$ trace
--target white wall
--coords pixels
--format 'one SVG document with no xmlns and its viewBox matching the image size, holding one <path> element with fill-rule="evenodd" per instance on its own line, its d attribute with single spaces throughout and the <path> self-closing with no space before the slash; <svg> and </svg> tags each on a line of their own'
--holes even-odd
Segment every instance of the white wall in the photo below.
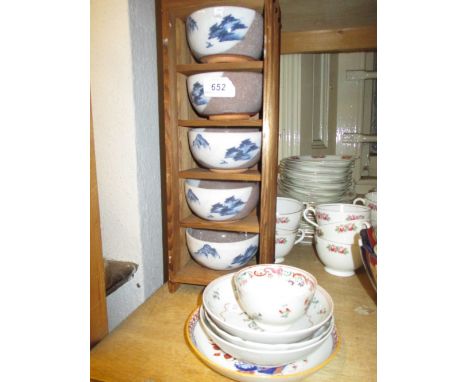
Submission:
<svg viewBox="0 0 468 382">
<path fill-rule="evenodd" d="M 140 266 L 133 279 L 107 298 L 109 325 L 110 331 L 157 289 L 163 282 L 161 199 L 157 85 L 155 10 L 154 0 L 91 0 L 91 90 L 101 222 L 103 254 L 104 258 L 136 262 Z"/>
</svg>

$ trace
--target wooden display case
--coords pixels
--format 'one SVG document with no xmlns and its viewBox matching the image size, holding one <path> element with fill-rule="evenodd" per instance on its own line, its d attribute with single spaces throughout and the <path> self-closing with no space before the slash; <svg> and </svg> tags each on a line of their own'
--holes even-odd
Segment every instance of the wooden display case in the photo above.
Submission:
<svg viewBox="0 0 468 382">
<path fill-rule="evenodd" d="M 275 214 L 276 206 L 279 87 L 280 23 L 280 12 L 277 0 L 249 0 L 223 1 L 221 5 L 236 5 L 255 9 L 264 16 L 264 52 L 262 60 L 234 63 L 197 63 L 191 53 L 186 40 L 185 19 L 193 11 L 206 7 L 220 5 L 220 1 L 200 0 L 162 0 L 161 5 L 162 56 L 163 60 L 165 181 L 166 225 L 166 261 L 168 269 L 168 281 L 170 291 L 175 291 L 179 284 L 195 284 L 204 285 L 227 272 L 211 270 L 200 265 L 191 258 L 186 245 L 185 231 L 187 227 L 221 230 L 259 233 L 259 251 L 256 258 L 251 263 L 274 263 Z M 189 102 L 186 85 L 186 77 L 191 74 L 212 71 L 249 71 L 263 73 L 263 107 L 259 114 L 247 120 L 230 120 L 216 121 L 203 118 L 196 114 Z M 262 155 L 259 165 L 242 173 L 217 173 L 199 167 L 192 157 L 188 144 L 187 133 L 189 127 L 209 127 L 241 126 L 239 127 L 258 127 L 262 132 Z M 255 181 L 260 183 L 260 201 L 255 210 L 247 217 L 239 221 L 231 222 L 217 222 L 204 220 L 193 215 L 185 200 L 184 183 L 186 178 L 217 180 Z"/>
</svg>

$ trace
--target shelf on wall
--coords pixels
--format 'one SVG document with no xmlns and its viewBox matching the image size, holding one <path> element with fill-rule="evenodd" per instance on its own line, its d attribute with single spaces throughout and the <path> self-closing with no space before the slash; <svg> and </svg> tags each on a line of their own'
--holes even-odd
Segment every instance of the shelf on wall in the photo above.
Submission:
<svg viewBox="0 0 468 382">
<path fill-rule="evenodd" d="M 188 127 L 262 127 L 264 121 L 260 119 L 236 120 L 212 120 L 204 119 L 206 120 L 199 119 L 201 120 L 179 120 L 178 122 L 179 126 Z"/>
</svg>

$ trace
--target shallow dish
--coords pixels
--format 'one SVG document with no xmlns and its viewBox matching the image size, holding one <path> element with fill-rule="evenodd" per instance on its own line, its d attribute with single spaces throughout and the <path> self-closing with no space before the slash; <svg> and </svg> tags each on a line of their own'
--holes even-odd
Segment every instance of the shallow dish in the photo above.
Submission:
<svg viewBox="0 0 468 382">
<path fill-rule="evenodd" d="M 200 9 L 188 16 L 186 20 L 187 40 L 193 54 L 197 60 L 204 62 L 225 62 L 234 60 L 238 61 L 242 61 L 260 58 L 262 54 L 263 42 L 263 17 L 256 11 L 248 8 L 232 6 L 218 6 Z"/>
<path fill-rule="evenodd" d="M 329 294 L 318 284 L 315 293 L 306 315 L 294 323 L 288 330 L 281 332 L 274 332 L 266 331 L 258 326 L 256 322 L 249 317 L 241 308 L 235 296 L 232 285 L 232 279 L 234 272 L 220 277 L 208 284 L 203 293 L 202 299 L 205 310 L 214 321 L 218 327 L 233 335 L 247 340 L 269 344 L 274 344 L 281 343 L 286 344 L 300 341 L 320 334 L 320 328 L 332 317 L 334 308 L 333 301 Z"/>
<path fill-rule="evenodd" d="M 267 368 L 256 365 L 243 362 L 222 351 L 219 347 L 210 340 L 200 325 L 199 307 L 188 318 L 185 328 L 185 335 L 191 349 L 204 363 L 222 375 L 240 382 L 250 382 L 272 380 L 272 376 L 276 382 L 298 381 L 303 379 L 327 365 L 334 357 L 340 349 L 340 340 L 335 328 L 330 336 L 313 353 L 302 359 L 279 367 Z"/>
<path fill-rule="evenodd" d="M 197 128 L 188 130 L 189 146 L 192 154 L 196 161 L 202 166 L 210 169 L 216 172 L 242 172 L 257 164 L 261 155 L 261 144 L 262 140 L 261 133 L 258 129 L 238 128 Z"/>
<path fill-rule="evenodd" d="M 202 116 L 207 116 L 211 119 L 246 119 L 258 113 L 262 106 L 263 82 L 263 77 L 261 73 L 249 72 L 207 72 L 192 75 L 187 77 L 187 85 L 190 102 L 198 114 Z"/>
<path fill-rule="evenodd" d="M 218 270 L 226 270 L 239 268 L 247 263 L 258 251 L 259 234 L 236 232 L 207 230 L 186 228 L 186 236 L 187 246 L 192 257 L 200 264 L 211 269 Z"/>
<path fill-rule="evenodd" d="M 242 219 L 249 214 L 256 207 L 259 197 L 259 187 L 257 182 L 250 182 L 218 181 L 187 179 L 185 182 L 185 193 L 187 202 L 191 210 L 198 216 L 206 220 L 221 221 L 229 221 Z"/>
<path fill-rule="evenodd" d="M 239 337 L 231 335 L 215 324 L 215 323 L 205 311 L 201 305 L 201 314 L 208 325 L 213 332 L 225 340 L 235 345 L 250 349 L 274 351 L 280 351 L 296 349 L 310 345 L 319 341 L 330 333 L 334 326 L 334 320 L 333 316 L 325 323 L 315 335 L 300 341 L 288 344 L 284 344 L 280 343 L 276 344 L 268 344 L 245 340 Z"/>
<path fill-rule="evenodd" d="M 215 333 L 207 323 L 202 309 L 201 308 L 200 319 L 201 325 L 210 339 L 224 351 L 239 360 L 265 367 L 277 367 L 295 361 L 313 353 L 328 337 L 323 337 L 320 341 L 297 348 L 287 350 L 283 349 L 277 350 L 269 350 L 263 349 L 261 350 L 249 348 L 231 343 Z"/>
</svg>

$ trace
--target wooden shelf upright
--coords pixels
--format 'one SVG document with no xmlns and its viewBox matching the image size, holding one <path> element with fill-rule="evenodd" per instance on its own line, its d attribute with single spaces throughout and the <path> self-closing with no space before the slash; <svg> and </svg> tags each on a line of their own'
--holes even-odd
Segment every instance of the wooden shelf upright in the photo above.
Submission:
<svg viewBox="0 0 468 382">
<path fill-rule="evenodd" d="M 260 233 L 259 250 L 255 263 L 274 263 L 278 140 L 280 37 L 280 12 L 278 0 L 241 0 L 231 1 L 193 0 L 161 0 L 161 26 L 163 73 L 163 82 L 165 174 L 164 179 L 165 186 L 166 262 L 168 269 L 169 291 L 175 291 L 179 284 L 192 284 L 205 285 L 215 278 L 227 272 L 208 269 L 195 262 L 191 257 L 186 246 L 185 229 L 190 226 L 210 229 Z M 186 39 L 185 20 L 188 15 L 199 9 L 217 5 L 231 5 L 242 6 L 257 10 L 264 17 L 264 52 L 262 60 L 237 63 L 213 63 L 207 64 L 197 63 L 191 53 Z M 260 114 L 244 121 L 213 121 L 202 118 L 195 113 L 189 102 L 186 86 L 186 77 L 194 73 L 225 70 L 248 71 L 263 73 L 263 106 Z M 259 168 L 242 173 L 230 174 L 213 173 L 199 167 L 192 157 L 189 149 L 187 135 L 189 127 L 233 126 L 256 127 L 262 130 L 262 154 Z M 186 202 L 184 192 L 184 182 L 186 178 L 203 179 L 256 181 L 260 183 L 260 200 L 255 211 L 243 220 L 231 223 L 206 221 L 193 216 Z"/>
</svg>

